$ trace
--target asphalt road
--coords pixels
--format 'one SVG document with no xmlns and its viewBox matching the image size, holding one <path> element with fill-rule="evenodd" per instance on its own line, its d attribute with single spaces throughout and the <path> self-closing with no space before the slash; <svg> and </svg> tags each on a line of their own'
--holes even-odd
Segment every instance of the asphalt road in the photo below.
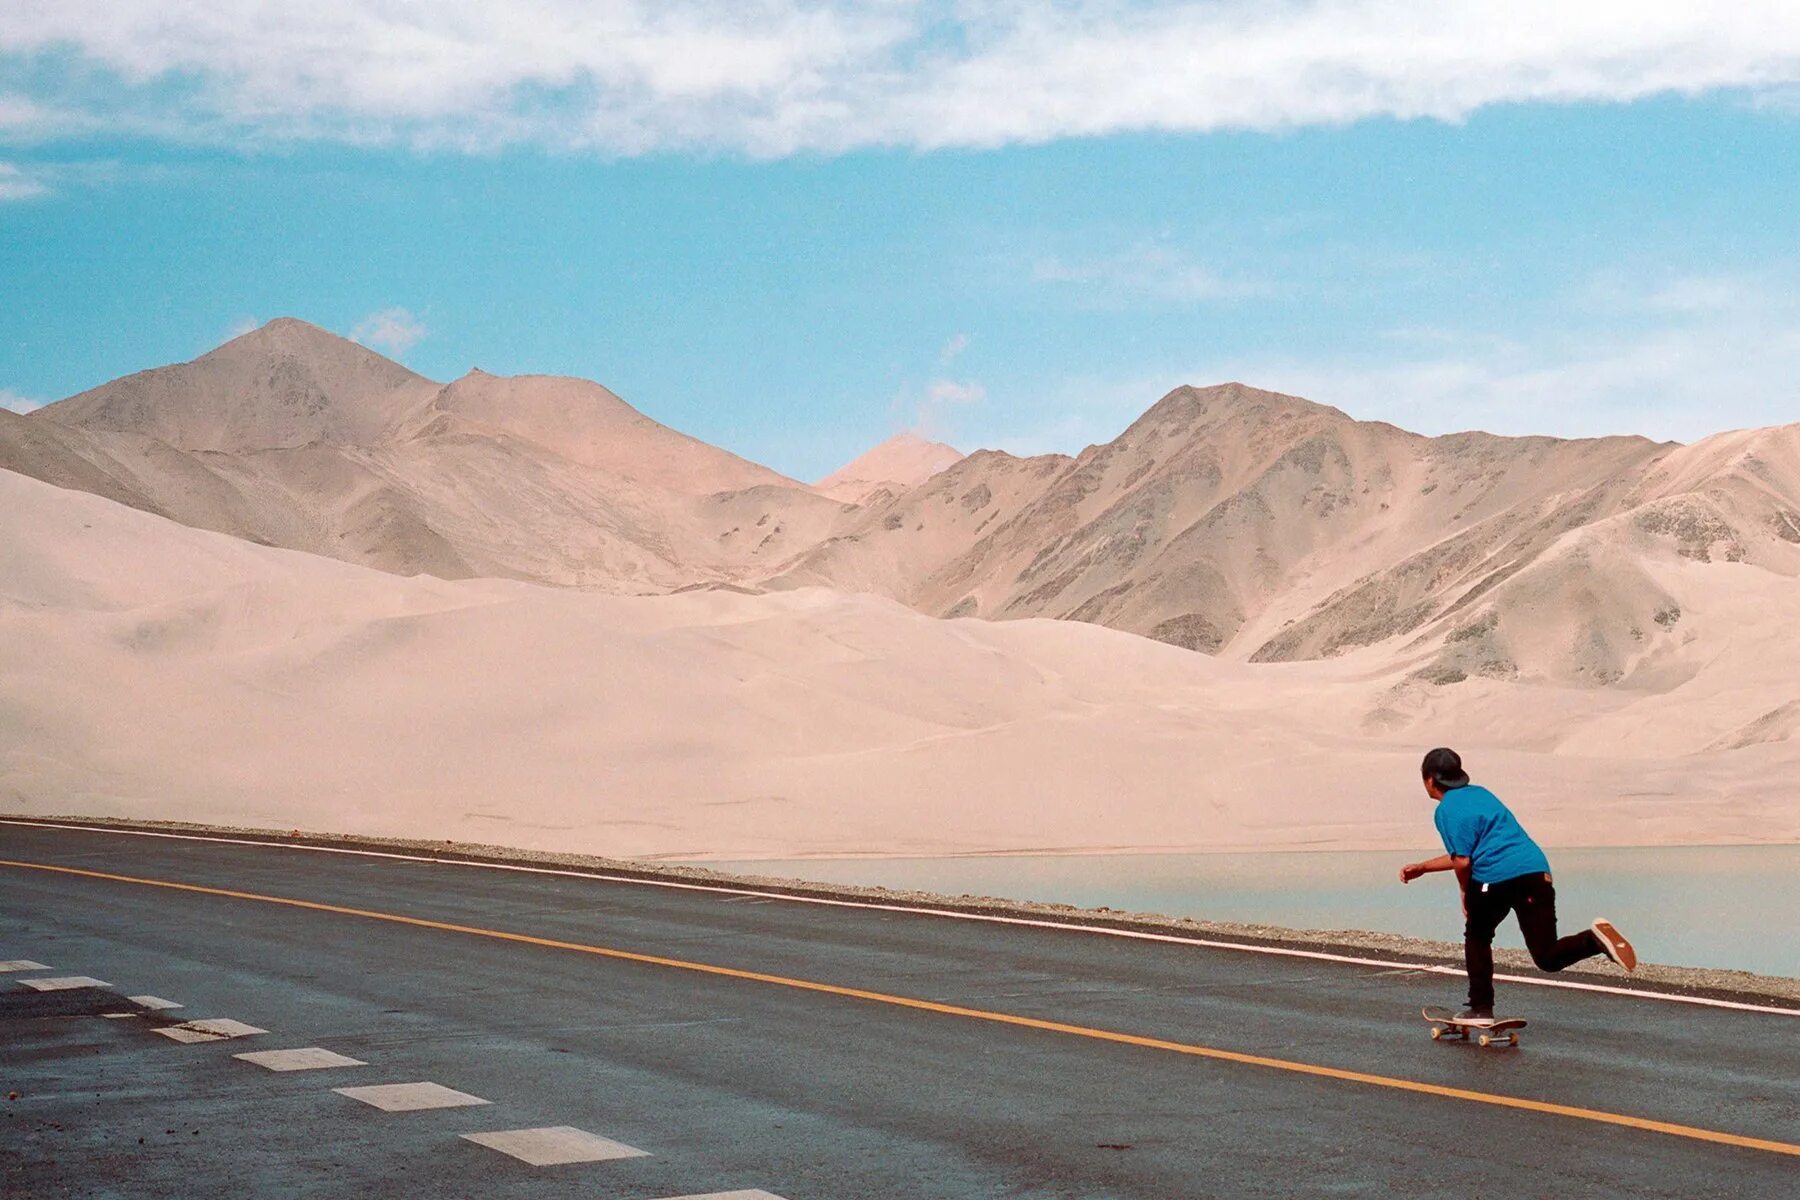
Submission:
<svg viewBox="0 0 1800 1200">
<path fill-rule="evenodd" d="M 1453 982 L 1412 971 L 647 885 L 251 846 L 0 824 L 0 958 L 44 965 L 0 972 L 0 1188 L 7 1197 L 682 1197 L 752 1192 L 795 1200 L 866 1197 L 1749 1196 L 1800 1196 L 1800 1018 L 1514 984 L 1501 999 L 1532 1022 L 1516 1051 L 1432 1042 L 1417 1008 L 1461 999 Z M 642 1153 L 597 1161 L 533 1166 L 461 1135 L 568 1126 Z M 388 1113 L 333 1089 L 428 1082 L 488 1101 L 483 1105 Z M 365 1064 L 275 1073 L 233 1055 L 313 1046 Z M 182 1044 L 156 1032 L 179 1021 L 235 1019 L 266 1032 Z M 34 992 L 23 980 L 89 975 L 111 986 Z M 184 1007 L 152 1012 L 122 997 L 161 996 Z"/>
</svg>

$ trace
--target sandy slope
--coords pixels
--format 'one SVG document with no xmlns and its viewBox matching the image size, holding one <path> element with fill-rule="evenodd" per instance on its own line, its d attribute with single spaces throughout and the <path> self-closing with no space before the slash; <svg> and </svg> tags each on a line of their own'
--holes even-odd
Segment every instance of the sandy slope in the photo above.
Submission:
<svg viewBox="0 0 1800 1200">
<path fill-rule="evenodd" d="M 1720 568 L 1746 564 L 1779 579 L 1800 578 L 1800 425 L 1730 433 L 1687 447 L 1623 437 L 1573 441 L 1466 433 L 1431 439 L 1292 397 L 1235 384 L 1173 390 L 1116 438 L 1076 456 L 969 455 L 903 434 L 810 488 L 648 419 L 598 383 L 557 377 L 469 374 L 443 387 L 323 330 L 284 318 L 188 363 L 131 376 L 22 417 L 0 412 L 0 467 L 108 497 L 186 524 L 410 575 L 513 578 L 629 594 L 721 585 L 873 592 L 932 615 L 1066 619 L 1105 625 L 1230 659 L 1269 662 L 1328 659 L 1378 645 L 1426 686 L 1457 687 L 1476 677 L 1594 687 L 1679 679 L 1680 668 L 1652 669 L 1693 632 L 1653 564 L 1671 556 Z"/>
<path fill-rule="evenodd" d="M 596 383 L 559 377 L 469 375 L 443 386 L 313 326 L 281 319 L 190 363 L 137 374 L 22 417 L 0 410 L 0 789 L 36 811 L 84 811 L 453 837 L 624 854 L 718 854 L 1419 844 L 1426 825 L 1410 779 L 1421 748 L 1448 741 L 1471 751 L 1549 839 L 1585 843 L 1775 840 L 1800 836 L 1790 779 L 1800 750 L 1800 425 L 1728 433 L 1686 447 L 1627 437 L 1572 441 L 1465 434 L 1430 439 L 1243 384 L 1175 389 L 1114 440 L 1070 456 L 1014 457 L 897 438 L 827 479 L 830 496 L 654 422 Z"/>
<path fill-rule="evenodd" d="M 1792 617 L 1793 600 L 1768 587 L 1712 591 L 1705 565 L 1675 557 L 1659 565 L 1664 587 L 1729 650 L 1681 662 L 1689 677 L 1668 695 L 1471 679 L 1465 689 L 1420 688 L 1366 650 L 1327 662 L 1259 665 L 1215 659 L 1095 626 L 1051 621 L 934 621 L 885 599 L 808 589 L 752 597 L 724 590 L 623 598 L 507 581 L 406 578 L 185 527 L 94 496 L 0 471 L 0 807 L 18 811 L 126 815 L 469 840 L 610 854 L 739 857 L 856 853 L 1417 845 L 1429 842 L 1428 806 L 1411 777 L 1422 744 L 1456 741 L 1548 841 L 1569 844 L 1770 840 L 1800 838 L 1800 811 L 1785 789 L 1800 752 L 1791 717 L 1756 724 L 1792 698 L 1794 643 L 1769 636 Z M 1750 735 L 1748 749 L 1685 751 Z"/>
</svg>

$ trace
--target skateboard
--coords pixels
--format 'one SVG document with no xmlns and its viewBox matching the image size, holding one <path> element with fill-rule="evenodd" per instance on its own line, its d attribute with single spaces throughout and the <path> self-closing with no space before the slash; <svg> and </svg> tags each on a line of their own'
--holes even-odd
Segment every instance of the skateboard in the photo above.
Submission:
<svg viewBox="0 0 1800 1200">
<path fill-rule="evenodd" d="M 1518 1031 L 1528 1024 L 1523 1018 L 1499 1018 L 1489 1022 L 1478 1023 L 1460 1020 L 1452 1009 L 1422 1008 L 1422 1016 L 1432 1024 L 1431 1035 L 1433 1039 L 1458 1038 L 1466 1042 L 1473 1037 L 1481 1046 L 1502 1045 L 1517 1046 L 1520 1041 Z"/>
</svg>

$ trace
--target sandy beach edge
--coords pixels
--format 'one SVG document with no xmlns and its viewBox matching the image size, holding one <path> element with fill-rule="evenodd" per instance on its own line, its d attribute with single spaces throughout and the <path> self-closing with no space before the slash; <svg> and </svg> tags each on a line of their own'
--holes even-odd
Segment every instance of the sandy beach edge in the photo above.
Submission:
<svg viewBox="0 0 1800 1200">
<path fill-rule="evenodd" d="M 178 821 L 130 820 L 64 815 L 0 813 L 0 821 L 25 825 L 63 825 L 99 830 L 174 834 L 217 839 L 254 839 L 284 846 L 384 852 L 446 861 L 583 871 L 645 881 L 710 885 L 805 899 L 830 900 L 1026 920 L 1082 928 L 1108 929 L 1357 956 L 1379 955 L 1405 964 L 1461 966 L 1462 944 L 1373 931 L 1293 929 L 1272 925 L 1225 922 L 967 894 L 953 896 L 922 891 L 832 884 L 581 854 L 532 850 L 489 844 L 216 825 Z M 1800 1009 L 1800 978 L 1764 975 L 1743 971 L 1643 963 L 1630 977 L 1609 963 L 1563 971 L 1562 978 L 1649 994 L 1685 996 Z M 1546 978 L 1520 949 L 1496 948 L 1496 966 L 1507 973 Z"/>
</svg>

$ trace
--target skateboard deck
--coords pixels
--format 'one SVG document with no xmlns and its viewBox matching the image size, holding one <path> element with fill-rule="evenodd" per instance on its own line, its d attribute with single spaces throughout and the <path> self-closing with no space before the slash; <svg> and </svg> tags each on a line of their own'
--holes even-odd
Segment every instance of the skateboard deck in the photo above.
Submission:
<svg viewBox="0 0 1800 1200">
<path fill-rule="evenodd" d="M 1498 1018 L 1487 1022 L 1461 1021 L 1453 1010 L 1429 1007 L 1422 1009 L 1422 1015 L 1432 1026 L 1431 1035 L 1433 1039 L 1458 1038 L 1466 1042 L 1474 1038 L 1481 1046 L 1502 1045 L 1518 1046 L 1520 1038 L 1517 1031 L 1525 1027 L 1527 1023 L 1523 1018 Z"/>
</svg>

